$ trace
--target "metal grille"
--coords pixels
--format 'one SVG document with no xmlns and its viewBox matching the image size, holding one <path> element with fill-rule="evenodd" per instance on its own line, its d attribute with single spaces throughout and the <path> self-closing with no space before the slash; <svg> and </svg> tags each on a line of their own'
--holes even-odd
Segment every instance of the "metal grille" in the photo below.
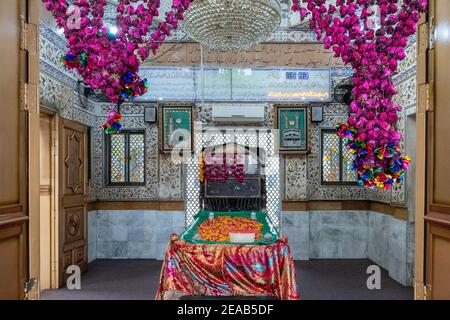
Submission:
<svg viewBox="0 0 450 320">
<path fill-rule="evenodd" d="M 266 210 L 274 225 L 279 230 L 281 230 L 281 211 L 279 165 L 279 156 L 275 146 L 276 137 L 274 136 L 274 132 L 270 131 L 266 131 L 264 132 L 260 132 L 259 137 L 259 147 L 266 151 L 266 164 L 265 168 L 266 182 L 266 191 L 267 195 L 266 206 Z"/>
<path fill-rule="evenodd" d="M 205 147 L 235 142 L 243 146 L 262 148 L 266 154 L 265 170 L 267 195 L 266 204 L 266 210 L 275 227 L 280 231 L 281 211 L 280 189 L 279 172 L 279 157 L 275 145 L 276 139 L 273 132 L 265 129 L 260 130 L 238 131 L 235 133 L 224 133 L 224 134 L 199 131 L 195 132 L 195 151 L 192 158 L 188 161 L 186 173 L 186 227 L 189 227 L 194 221 L 194 217 L 200 209 L 200 184 L 198 180 L 198 170 L 199 152 Z"/>
<path fill-rule="evenodd" d="M 258 133 L 254 130 L 250 130 L 246 132 L 242 131 L 237 131 L 234 137 L 230 137 L 235 139 L 233 141 L 240 145 L 254 148 L 258 146 Z"/>
<path fill-rule="evenodd" d="M 129 151 L 130 153 L 129 157 L 130 165 L 129 163 L 130 169 L 129 174 L 130 178 L 130 182 L 135 183 L 144 183 L 144 150 L 145 146 L 144 141 L 144 135 L 140 134 L 131 134 L 129 140 L 130 147 Z"/>
<path fill-rule="evenodd" d="M 199 212 L 200 208 L 200 183 L 198 178 L 199 162 L 199 154 L 204 146 L 204 141 L 207 137 L 200 132 L 195 132 L 194 145 L 195 150 L 193 156 L 188 160 L 186 174 L 186 210 L 185 223 L 187 228 L 194 223 L 194 216 Z"/>
<path fill-rule="evenodd" d="M 112 134 L 111 137 L 111 159 L 110 157 L 111 165 L 110 173 L 111 175 L 110 180 L 114 183 L 121 183 L 125 182 L 126 176 L 125 177 L 126 168 L 126 164 L 125 157 L 126 149 L 125 136 L 121 134 Z"/>
</svg>

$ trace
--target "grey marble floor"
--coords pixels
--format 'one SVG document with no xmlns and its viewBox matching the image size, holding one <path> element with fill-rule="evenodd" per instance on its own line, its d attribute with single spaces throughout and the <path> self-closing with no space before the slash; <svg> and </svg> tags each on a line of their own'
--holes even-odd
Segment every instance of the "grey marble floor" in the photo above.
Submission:
<svg viewBox="0 0 450 320">
<path fill-rule="evenodd" d="M 407 300 L 413 298 L 413 288 L 405 287 L 389 278 L 387 272 L 382 269 L 381 284 L 381 290 L 371 291 L 367 289 L 366 284 L 367 276 L 366 271 L 368 266 L 374 264 L 369 260 L 321 260 L 295 261 L 298 284 L 301 298 L 307 300 L 357 300 L 362 299 L 367 300 Z M 82 278 L 82 290 L 69 290 L 65 288 L 54 290 L 47 290 L 42 293 L 42 299 L 47 300 L 109 300 L 136 299 L 140 300 L 153 299 L 155 295 L 159 281 L 160 270 L 162 262 L 155 260 L 96 260 L 89 264 L 89 271 Z"/>
</svg>

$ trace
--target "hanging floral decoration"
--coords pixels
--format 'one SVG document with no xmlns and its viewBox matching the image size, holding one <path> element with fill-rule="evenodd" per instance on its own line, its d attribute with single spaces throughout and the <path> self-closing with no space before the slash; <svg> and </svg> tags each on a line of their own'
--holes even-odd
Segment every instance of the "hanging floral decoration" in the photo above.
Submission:
<svg viewBox="0 0 450 320">
<path fill-rule="evenodd" d="M 227 182 L 229 175 L 228 171 L 227 158 L 226 153 L 222 153 L 222 158 L 220 158 L 214 154 L 207 153 L 205 157 L 204 176 L 207 182 Z"/>
<path fill-rule="evenodd" d="M 158 23 L 157 28 L 150 28 L 154 23 L 154 17 L 159 15 L 160 0 L 118 0 L 116 20 L 117 26 L 108 28 L 103 21 L 107 0 L 73 0 L 70 5 L 68 0 L 42 0 L 47 10 L 51 12 L 56 20 L 57 26 L 64 29 L 64 34 L 68 42 L 68 51 L 61 59 L 63 64 L 72 70 L 76 70 L 83 80 L 85 84 L 104 93 L 111 102 L 119 104 L 130 101 L 143 94 L 148 90 L 149 85 L 146 79 L 141 79 L 138 74 L 140 63 L 148 58 L 150 52 L 155 53 L 167 36 L 171 34 L 171 29 L 177 29 L 179 20 L 183 20 L 183 14 L 189 7 L 191 0 L 173 0 L 172 7 L 166 14 L 165 21 Z"/>
<path fill-rule="evenodd" d="M 235 178 L 237 182 L 242 183 L 243 183 L 244 179 L 245 169 L 244 162 L 245 164 L 245 156 L 236 152 L 232 155 L 234 156 L 229 160 L 230 164 L 230 170 L 231 176 Z"/>
<path fill-rule="evenodd" d="M 302 20 L 310 16 L 309 26 L 316 34 L 318 40 L 322 40 L 326 49 L 332 49 L 336 57 L 341 57 L 344 63 L 352 66 L 353 70 L 354 86 L 353 90 L 354 98 L 350 106 L 350 115 L 347 124 L 341 125 L 338 129 L 339 136 L 347 138 L 349 150 L 355 155 L 353 168 L 359 175 L 361 185 L 380 188 L 386 190 L 396 183 L 401 182 L 411 162 L 409 158 L 401 155 L 400 146 L 402 135 L 396 128 L 399 119 L 397 113 L 402 107 L 393 103 L 393 96 L 397 94 L 392 78 L 397 72 L 398 62 L 404 59 L 408 38 L 416 32 L 416 25 L 419 20 L 421 12 L 426 12 L 427 0 L 337 0 L 333 1 L 319 0 L 293 0 L 292 10 L 299 12 Z M 378 23 L 375 23 L 375 13 L 379 12 Z"/>
<path fill-rule="evenodd" d="M 210 153 L 200 159 L 204 161 L 204 163 L 201 163 L 200 181 L 202 182 L 205 180 L 209 182 L 226 182 L 230 176 L 236 179 L 237 182 L 242 183 L 244 180 L 245 170 L 244 165 L 243 156 L 236 153 L 231 154 L 223 153 L 221 159 Z"/>
<path fill-rule="evenodd" d="M 115 110 L 110 110 L 108 114 L 107 120 L 106 123 L 102 124 L 101 128 L 102 127 L 106 134 L 114 134 L 119 132 L 123 129 L 120 123 L 122 117 L 120 113 L 119 113 Z"/>
</svg>

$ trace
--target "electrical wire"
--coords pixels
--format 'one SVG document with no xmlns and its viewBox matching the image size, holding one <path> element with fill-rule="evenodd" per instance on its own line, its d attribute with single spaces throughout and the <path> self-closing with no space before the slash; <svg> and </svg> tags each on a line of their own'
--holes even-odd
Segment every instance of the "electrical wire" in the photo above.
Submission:
<svg viewBox="0 0 450 320">
<path fill-rule="evenodd" d="M 193 103 L 197 103 L 197 75 L 196 68 L 194 67 L 192 68 L 193 82 L 193 90 L 194 92 Z"/>
<path fill-rule="evenodd" d="M 84 96 L 87 101 L 83 101 L 81 90 L 83 89 L 84 91 L 84 86 L 82 89 L 82 81 L 78 80 L 80 81 L 77 81 L 77 91 L 79 102 L 82 108 L 86 110 L 88 109 L 88 103 L 89 97 L 85 95 Z"/>
<path fill-rule="evenodd" d="M 202 96 L 202 108 L 206 107 L 205 106 L 205 85 L 204 66 L 204 57 L 203 46 L 204 45 L 200 44 L 200 64 L 202 81 L 201 86 L 202 84 L 202 92 L 201 90 Z"/>
<path fill-rule="evenodd" d="M 183 43 L 179 43 L 188 37 L 185 35 L 172 46 L 168 49 L 157 56 L 156 56 L 151 59 L 145 60 L 144 63 L 148 63 L 156 60 L 160 58 L 164 55 L 168 53 L 168 52 L 172 50 L 178 45 L 182 44 Z M 172 53 L 172 54 L 176 52 L 176 51 Z"/>
</svg>

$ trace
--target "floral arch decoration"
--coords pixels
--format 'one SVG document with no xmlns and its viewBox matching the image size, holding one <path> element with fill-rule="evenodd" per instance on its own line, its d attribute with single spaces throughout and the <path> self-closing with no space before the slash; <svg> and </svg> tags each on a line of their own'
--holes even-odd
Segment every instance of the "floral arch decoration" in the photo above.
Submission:
<svg viewBox="0 0 450 320">
<path fill-rule="evenodd" d="M 400 146 L 402 135 L 397 129 L 398 113 L 402 107 L 393 103 L 393 97 L 397 94 L 392 78 L 397 72 L 399 61 L 404 60 L 408 37 L 416 33 L 416 26 L 422 12 L 427 10 L 427 0 L 293 0 L 292 11 L 298 11 L 302 20 L 310 17 L 309 26 L 316 34 L 318 40 L 322 40 L 326 49 L 332 49 L 336 57 L 340 57 L 345 64 L 352 66 L 354 82 L 353 94 L 354 98 L 349 108 L 350 115 L 347 124 L 339 125 L 338 134 L 348 139 L 348 147 L 355 156 L 353 167 L 360 177 L 359 183 L 366 186 L 388 190 L 396 183 L 401 182 L 411 162 L 409 157 L 401 155 Z"/>
<path fill-rule="evenodd" d="M 162 22 L 158 22 L 156 28 L 151 27 L 157 23 L 153 19 L 159 15 L 160 0 L 118 0 L 116 19 L 116 25 L 107 27 L 104 23 L 105 7 L 108 0 L 75 0 L 71 1 L 65 0 L 42 0 L 47 10 L 51 12 L 55 19 L 58 27 L 64 30 L 64 35 L 68 42 L 68 51 L 61 59 L 68 69 L 76 70 L 83 80 L 85 84 L 104 93 L 111 102 L 118 104 L 118 111 L 111 110 L 107 122 L 102 126 L 108 134 L 120 131 L 120 106 L 123 102 L 130 101 L 143 94 L 148 90 L 149 85 L 146 79 L 141 79 L 138 74 L 140 63 L 148 58 L 150 51 L 154 54 L 171 31 L 178 28 L 178 21 L 183 19 L 183 15 L 190 5 L 191 0 L 173 0 L 171 9 L 167 13 Z"/>
</svg>

